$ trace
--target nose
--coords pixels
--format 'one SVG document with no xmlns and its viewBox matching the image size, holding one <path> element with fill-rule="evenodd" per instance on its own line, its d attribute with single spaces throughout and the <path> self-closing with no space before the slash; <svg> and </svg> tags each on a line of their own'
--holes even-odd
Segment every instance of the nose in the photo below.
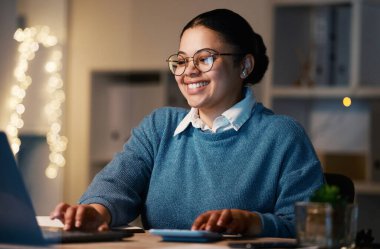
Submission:
<svg viewBox="0 0 380 249">
<path fill-rule="evenodd" d="M 184 73 L 185 76 L 191 76 L 198 75 L 200 72 L 197 67 L 196 68 L 195 62 L 193 57 L 189 57 L 188 59 L 187 57 L 187 66 Z"/>
</svg>

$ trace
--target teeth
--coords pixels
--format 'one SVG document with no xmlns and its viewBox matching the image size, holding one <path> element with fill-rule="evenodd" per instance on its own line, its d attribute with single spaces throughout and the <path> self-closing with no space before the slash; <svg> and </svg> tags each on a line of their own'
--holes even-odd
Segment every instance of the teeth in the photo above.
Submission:
<svg viewBox="0 0 380 249">
<path fill-rule="evenodd" d="M 205 86 L 209 84 L 208 82 L 198 82 L 200 83 L 196 83 L 188 84 L 188 87 L 191 89 L 195 89 L 200 87 Z"/>
</svg>

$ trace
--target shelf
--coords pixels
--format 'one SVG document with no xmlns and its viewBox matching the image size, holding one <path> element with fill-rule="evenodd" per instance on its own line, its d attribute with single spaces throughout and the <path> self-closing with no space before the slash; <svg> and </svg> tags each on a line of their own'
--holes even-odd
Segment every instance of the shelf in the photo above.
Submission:
<svg viewBox="0 0 380 249">
<path fill-rule="evenodd" d="M 20 129 L 19 130 L 19 136 L 36 136 L 45 137 L 48 131 L 49 131 L 49 127 L 41 127 L 43 126 L 37 127 L 32 127 L 26 126 Z"/>
<path fill-rule="evenodd" d="M 358 97 L 369 98 L 380 98 L 380 87 L 361 87 L 361 88 L 355 91 L 354 96 Z"/>
<path fill-rule="evenodd" d="M 380 195 L 380 167 L 375 165 L 380 165 L 380 132 L 377 128 L 380 124 L 380 69 L 378 71 L 380 47 L 380 36 L 377 31 L 380 27 L 380 1 L 369 0 L 273 0 L 273 54 L 271 60 L 273 62 L 272 79 L 268 88 L 268 101 L 275 113 L 292 116 L 304 127 L 316 149 L 325 152 L 334 152 L 341 162 L 336 164 L 341 173 L 349 174 L 355 182 L 357 193 L 364 194 Z M 345 97 L 349 97 L 353 100 L 349 108 L 344 107 L 341 100 Z M 361 152 L 360 163 L 350 158 L 357 152 Z M 330 167 L 332 163 L 324 163 Z M 348 156 L 342 155 L 347 152 Z"/>
<path fill-rule="evenodd" d="M 316 97 L 320 98 L 321 97 L 339 97 L 352 96 L 352 90 L 344 87 L 328 88 L 329 87 L 319 88 L 312 88 L 292 87 L 274 87 L 272 90 L 273 97 L 293 97 L 297 98 Z"/>
<path fill-rule="evenodd" d="M 357 194 L 374 195 L 380 195 L 380 183 L 376 182 L 357 181 L 354 182 L 355 187 L 355 191 Z"/>
<path fill-rule="evenodd" d="M 363 87 L 359 88 L 337 87 L 317 87 L 313 88 L 313 87 L 308 88 L 304 87 L 273 87 L 272 91 L 273 97 L 298 98 L 337 98 L 344 97 L 348 96 L 354 98 L 380 98 L 380 87 Z"/>
<path fill-rule="evenodd" d="M 274 4 L 278 6 L 280 6 L 285 5 L 283 6 L 290 5 L 306 5 L 310 6 L 313 5 L 322 5 L 341 4 L 350 3 L 353 1 L 351 0 L 308 0 L 307 2 L 304 0 L 274 0 Z"/>
</svg>

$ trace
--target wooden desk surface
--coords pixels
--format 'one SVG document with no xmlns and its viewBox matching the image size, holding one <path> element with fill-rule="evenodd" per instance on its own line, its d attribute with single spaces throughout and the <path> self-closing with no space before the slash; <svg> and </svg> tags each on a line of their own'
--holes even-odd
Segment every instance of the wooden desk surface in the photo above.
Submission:
<svg viewBox="0 0 380 249">
<path fill-rule="evenodd" d="M 216 242 L 210 243 L 188 243 L 166 242 L 162 242 L 160 237 L 151 235 L 147 232 L 145 233 L 138 233 L 133 236 L 122 241 L 112 242 L 83 243 L 67 244 L 60 244 L 54 245 L 47 248 L 57 249 L 106 249 L 104 248 L 111 249 L 125 248 L 132 249 L 162 249 L 166 248 L 175 249 L 225 249 L 229 248 L 228 245 L 229 242 L 244 242 L 253 241 L 253 240 L 258 242 L 262 241 L 279 242 L 294 242 L 294 239 L 272 238 L 262 238 L 247 240 L 224 240 Z M 8 245 L 0 244 L 0 248 L 7 248 L 11 249 L 28 248 L 28 249 L 35 248 L 45 248 L 47 247 L 35 247 L 15 245 Z"/>
</svg>

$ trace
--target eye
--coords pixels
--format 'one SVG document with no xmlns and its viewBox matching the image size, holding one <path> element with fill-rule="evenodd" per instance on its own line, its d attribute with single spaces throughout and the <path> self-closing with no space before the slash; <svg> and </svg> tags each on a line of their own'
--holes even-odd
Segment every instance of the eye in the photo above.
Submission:
<svg viewBox="0 0 380 249">
<path fill-rule="evenodd" d="M 198 57 L 198 62 L 202 64 L 206 64 L 208 65 L 213 64 L 213 60 L 214 60 L 213 56 L 209 54 L 210 55 L 202 55 Z"/>
<path fill-rule="evenodd" d="M 186 64 L 186 60 L 184 59 L 178 59 L 177 62 L 177 66 L 185 66 Z"/>
</svg>

